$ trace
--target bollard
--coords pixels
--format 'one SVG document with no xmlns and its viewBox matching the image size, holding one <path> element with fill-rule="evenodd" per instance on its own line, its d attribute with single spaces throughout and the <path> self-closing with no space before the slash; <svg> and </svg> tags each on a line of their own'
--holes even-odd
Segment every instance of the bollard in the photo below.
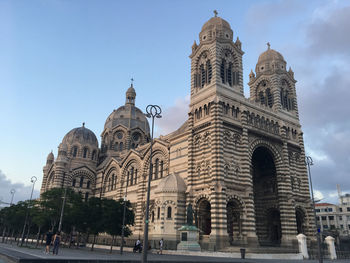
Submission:
<svg viewBox="0 0 350 263">
<path fill-rule="evenodd" d="M 328 235 L 325 239 L 326 242 L 328 246 L 328 250 L 330 255 L 330 259 L 333 260 L 337 259 L 337 258 L 334 242 L 335 239 L 333 237 L 329 236 Z"/>
<path fill-rule="evenodd" d="M 299 253 L 301 253 L 303 257 L 303 259 L 307 259 L 309 258 L 307 246 L 306 240 L 306 236 L 305 235 L 301 233 L 296 236 L 298 241 L 299 247 Z"/>
<path fill-rule="evenodd" d="M 245 248 L 241 248 L 240 251 L 241 255 L 241 259 L 245 259 L 245 253 L 246 249 Z"/>
</svg>

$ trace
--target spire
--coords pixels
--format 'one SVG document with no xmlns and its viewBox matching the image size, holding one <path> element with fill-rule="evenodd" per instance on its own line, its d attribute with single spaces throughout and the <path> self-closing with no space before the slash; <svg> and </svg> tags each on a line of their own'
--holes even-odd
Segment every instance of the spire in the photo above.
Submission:
<svg viewBox="0 0 350 263">
<path fill-rule="evenodd" d="M 135 104 L 136 93 L 134 88 L 133 87 L 133 83 L 134 79 L 132 77 L 131 79 L 131 84 L 129 88 L 126 92 L 126 103 L 124 104 L 129 105 L 130 105 L 134 106 Z"/>
</svg>

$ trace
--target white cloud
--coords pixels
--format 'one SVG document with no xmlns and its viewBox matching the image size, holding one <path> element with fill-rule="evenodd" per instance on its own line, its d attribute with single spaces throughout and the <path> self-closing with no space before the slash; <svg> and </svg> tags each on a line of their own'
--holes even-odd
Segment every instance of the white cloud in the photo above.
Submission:
<svg viewBox="0 0 350 263">
<path fill-rule="evenodd" d="M 316 200 L 320 200 L 324 199 L 324 196 L 321 191 L 317 190 L 314 190 L 314 194 L 315 202 Z"/>
</svg>

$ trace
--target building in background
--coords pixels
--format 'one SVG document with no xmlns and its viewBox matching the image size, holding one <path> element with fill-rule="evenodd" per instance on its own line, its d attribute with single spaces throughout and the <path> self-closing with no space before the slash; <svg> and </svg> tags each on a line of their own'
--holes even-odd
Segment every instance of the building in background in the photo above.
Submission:
<svg viewBox="0 0 350 263">
<path fill-rule="evenodd" d="M 350 236 L 350 194 L 339 195 L 339 203 L 338 205 L 326 203 L 322 203 L 316 204 L 317 225 L 321 232 L 325 232 L 336 231 L 338 232 L 340 236 Z"/>
<path fill-rule="evenodd" d="M 216 15 L 204 24 L 199 35 L 199 44 L 193 43 L 191 56 L 191 99 L 188 111 L 188 118 L 179 129 L 167 135 L 156 138 L 153 148 L 149 235 L 151 242 L 164 238 L 165 248 L 175 248 L 180 239 L 178 228 L 186 222 L 186 206 L 191 204 L 194 209 L 194 223 L 200 230 L 200 242 L 203 249 L 218 249 L 232 245 L 265 246 L 278 246 L 289 247 L 296 244 L 296 234 L 303 233 L 310 239 L 314 238 L 315 229 L 305 159 L 303 136 L 300 124 L 294 75 L 281 54 L 270 47 L 259 56 L 254 70 L 249 75 L 250 98 L 244 98 L 243 86 L 242 44 L 238 38 L 234 41 L 234 34 L 228 22 Z M 107 118 L 101 134 L 100 147 L 94 133 L 83 125 L 68 132 L 59 145 L 57 159 L 51 152 L 48 156 L 44 171 L 41 193 L 55 187 L 69 186 L 80 192 L 85 199 L 94 196 L 117 199 L 122 198 L 128 191 L 128 199 L 132 202 L 136 217 L 132 238 L 143 237 L 147 181 L 150 164 L 150 130 L 148 122 L 141 110 L 135 106 L 136 94 L 133 84 L 127 91 L 125 104 L 112 112 Z"/>
</svg>

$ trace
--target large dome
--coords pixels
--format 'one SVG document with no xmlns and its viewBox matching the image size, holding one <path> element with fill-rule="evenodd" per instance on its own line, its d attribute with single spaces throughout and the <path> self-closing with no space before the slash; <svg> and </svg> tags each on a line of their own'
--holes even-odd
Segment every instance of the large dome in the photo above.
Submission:
<svg viewBox="0 0 350 263">
<path fill-rule="evenodd" d="M 231 29 L 231 28 L 228 22 L 220 17 L 213 17 L 205 23 L 202 27 L 202 31 L 210 29 L 218 28 L 222 28 Z"/>
<path fill-rule="evenodd" d="M 122 125 L 128 129 L 140 128 L 147 136 L 150 132 L 149 124 L 144 114 L 140 109 L 135 106 L 136 93 L 132 84 L 126 92 L 126 101 L 125 105 L 120 107 L 112 112 L 108 117 L 105 123 L 104 129 L 112 129 L 118 125 Z"/>
<path fill-rule="evenodd" d="M 62 141 L 62 144 L 70 145 L 70 146 L 74 144 L 74 143 L 78 143 L 82 145 L 89 145 L 93 147 L 98 147 L 98 143 L 96 135 L 89 129 L 85 127 L 84 123 L 82 127 L 75 128 L 68 132 L 64 137 Z"/>
</svg>

